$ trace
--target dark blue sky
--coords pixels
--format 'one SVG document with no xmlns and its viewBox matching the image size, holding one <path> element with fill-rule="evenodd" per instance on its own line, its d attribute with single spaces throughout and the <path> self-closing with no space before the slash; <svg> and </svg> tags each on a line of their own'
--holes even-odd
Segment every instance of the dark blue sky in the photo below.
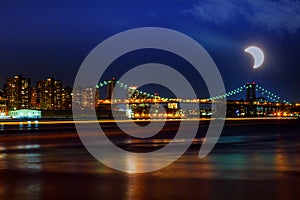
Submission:
<svg viewBox="0 0 300 200">
<path fill-rule="evenodd" d="M 138 27 L 155 26 L 174 29 L 188 35 L 198 41 L 209 53 L 216 63 L 222 75 L 228 91 L 244 84 L 248 81 L 255 81 L 266 88 L 288 100 L 295 101 L 300 101 L 300 60 L 299 56 L 300 38 L 300 2 L 293 0 L 261 1 L 209 0 L 200 1 L 196 0 L 187 1 L 181 0 L 123 1 L 26 1 L 16 0 L 12 1 L 2 0 L 0 4 L 0 85 L 7 77 L 21 73 L 31 78 L 35 81 L 50 76 L 63 80 L 65 84 L 72 86 L 76 73 L 85 57 L 94 47 L 107 38 L 119 32 Z M 256 45 L 262 48 L 265 53 L 266 58 L 264 66 L 256 70 L 252 69 L 253 61 L 250 55 L 245 53 L 244 49 L 250 45 Z M 116 66 L 111 73 L 120 71 Z M 126 62 L 122 65 L 131 65 Z"/>
</svg>

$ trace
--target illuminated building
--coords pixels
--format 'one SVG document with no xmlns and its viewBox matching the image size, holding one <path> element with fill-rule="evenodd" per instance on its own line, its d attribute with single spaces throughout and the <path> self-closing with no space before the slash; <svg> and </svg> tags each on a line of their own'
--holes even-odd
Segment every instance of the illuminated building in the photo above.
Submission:
<svg viewBox="0 0 300 200">
<path fill-rule="evenodd" d="M 8 99 L 7 99 L 0 97 L 0 116 L 6 116 L 8 113 Z"/>
<path fill-rule="evenodd" d="M 5 94 L 4 90 L 0 90 L 0 98 L 5 98 Z"/>
<path fill-rule="evenodd" d="M 33 119 L 41 118 L 41 111 L 36 110 L 22 109 L 21 110 L 17 110 L 9 111 L 9 116 L 10 116 L 14 119 L 20 119 L 24 118 L 28 119 L 32 118 Z"/>
<path fill-rule="evenodd" d="M 8 78 L 4 86 L 4 91 L 5 95 L 8 100 L 8 104 L 9 110 L 24 109 L 30 108 L 31 106 L 31 79 L 29 78 L 25 78 L 21 75 L 17 75 L 12 78 Z"/>
<path fill-rule="evenodd" d="M 72 109 L 72 101 L 73 89 L 70 87 L 65 87 L 67 88 L 63 88 L 62 91 L 62 109 L 64 110 L 68 110 Z"/>
<path fill-rule="evenodd" d="M 92 87 L 89 87 L 85 88 L 74 88 L 73 93 L 73 99 L 74 105 L 73 103 L 75 109 L 84 110 L 91 110 L 95 109 L 95 105 L 98 101 L 99 97 L 99 94 L 98 89 Z"/>
<path fill-rule="evenodd" d="M 37 92 L 36 87 L 31 87 L 31 107 L 34 109 L 38 109 L 39 107 L 39 105 L 37 101 L 38 99 L 37 100 L 38 95 L 37 97 Z"/>
<path fill-rule="evenodd" d="M 37 96 L 36 104 L 39 105 L 39 108 L 45 110 L 60 110 L 62 107 L 62 83 L 60 80 L 56 80 L 53 78 L 47 78 L 46 80 L 42 80 L 37 82 L 36 86 L 36 90 Z"/>
<path fill-rule="evenodd" d="M 148 98 L 146 94 L 142 94 L 137 91 L 137 86 L 131 86 L 127 88 L 126 98 L 129 100 L 134 102 L 126 105 L 126 116 L 129 118 L 136 118 L 138 114 L 138 116 L 147 117 L 147 115 L 149 119 L 149 115 L 150 105 L 149 103 L 140 103 L 144 101 L 142 100 Z"/>
</svg>

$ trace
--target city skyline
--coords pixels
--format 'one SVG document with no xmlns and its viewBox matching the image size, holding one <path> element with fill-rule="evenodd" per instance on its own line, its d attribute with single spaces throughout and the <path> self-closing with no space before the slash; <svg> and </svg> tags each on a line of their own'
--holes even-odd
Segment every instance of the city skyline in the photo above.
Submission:
<svg viewBox="0 0 300 200">
<path fill-rule="evenodd" d="M 107 38 L 119 32 L 138 27 L 155 26 L 169 28 L 185 33 L 203 45 L 214 60 L 218 67 L 224 80 L 226 88 L 229 91 L 245 83 L 254 81 L 285 97 L 290 101 L 299 102 L 300 98 L 298 91 L 300 68 L 300 61 L 297 54 L 300 43 L 299 21 L 300 17 L 296 9 L 300 2 L 288 1 L 278 1 L 271 3 L 265 0 L 258 3 L 247 1 L 238 3 L 233 1 L 222 2 L 218 0 L 210 1 L 192 1 L 187 2 L 175 1 L 154 1 L 150 4 L 145 2 L 134 1 L 130 2 L 92 2 L 83 5 L 80 1 L 72 1 L 72 4 L 57 2 L 47 2 L 46 5 L 35 1 L 10 3 L 4 2 L 0 10 L 3 16 L 0 20 L 3 29 L 0 41 L 0 64 L 2 73 L 0 75 L 0 86 L 4 83 L 6 77 L 21 74 L 32 77 L 33 83 L 41 77 L 55 77 L 64 82 L 66 86 L 72 86 L 76 73 L 85 57 L 94 47 Z M 173 56 L 166 53 L 156 52 L 135 52 L 127 58 L 121 58 L 112 64 L 111 68 L 103 79 L 108 79 L 114 76 L 119 77 L 134 66 L 153 61 L 169 65 L 180 70 L 184 70 L 192 83 L 200 93 L 206 93 L 206 88 L 200 76 L 195 76 L 185 63 L 179 60 L 174 61 Z M 253 59 L 243 51 L 248 45 L 256 45 L 264 50 L 266 57 L 264 65 L 259 69 L 252 69 Z M 251 16 L 252 10 L 257 10 L 258 16 Z M 209 15 L 212 10 L 218 11 L 216 15 Z"/>
<path fill-rule="evenodd" d="M 58 0 L 47 1 L 29 0 L 1 0 L 0 8 L 0 199 L 195 199 L 299 199 L 300 167 L 299 149 L 300 145 L 300 61 L 299 57 L 300 37 L 300 0 L 155 0 L 149 1 L 133 0 L 129 1 L 113 0 L 108 1 Z"/>
<path fill-rule="evenodd" d="M 55 94 L 57 89 L 59 94 L 59 92 L 66 90 L 71 94 L 73 90 L 73 88 L 69 86 L 63 86 L 63 81 L 55 79 L 54 77 L 47 77 L 33 82 L 30 77 L 26 77 L 21 74 L 17 74 L 12 77 L 7 77 L 6 81 L 0 89 L 0 97 L 7 98 L 8 93 L 7 89 L 13 85 L 15 88 L 16 82 L 20 81 L 19 83 L 20 91 L 24 93 L 24 88 L 28 92 L 30 97 L 31 95 L 31 101 L 35 102 L 37 100 L 32 100 L 32 99 L 38 97 L 33 97 L 30 93 L 39 91 L 44 90 L 54 90 Z M 249 99 L 255 100 L 260 98 L 264 98 L 272 102 L 293 103 L 299 104 L 296 102 L 290 102 L 278 95 L 266 89 L 259 85 L 255 82 L 249 82 L 245 84 L 232 90 L 214 97 L 210 96 L 199 96 L 196 98 L 201 99 L 217 100 L 227 98 L 227 100 L 242 100 L 249 101 Z M 185 96 L 176 97 L 172 92 L 168 94 L 171 96 L 163 96 L 159 95 L 161 91 L 157 90 L 150 92 L 146 90 L 141 91 L 141 88 L 146 89 L 152 88 L 153 84 L 147 87 L 143 86 L 139 88 L 135 84 L 129 85 L 125 83 L 119 82 L 119 80 L 114 77 L 100 82 L 94 86 L 83 87 L 75 88 L 80 90 L 85 88 L 90 90 L 92 88 L 96 90 L 99 99 L 115 99 L 114 94 L 113 96 L 115 86 L 117 85 L 127 91 L 127 94 L 122 98 L 129 98 L 128 94 L 133 91 L 139 95 L 145 95 L 149 97 L 159 96 L 161 98 L 190 98 Z M 244 89 L 248 89 L 248 85 L 255 85 L 252 89 L 251 96 L 248 90 L 245 95 L 241 93 Z M 101 90 L 102 86 L 107 86 L 105 91 Z M 154 89 L 166 89 L 161 87 L 157 87 Z M 233 95 L 234 99 L 228 99 L 228 97 L 232 97 Z M 256 96 L 256 93 L 258 93 L 261 96 Z M 239 99 L 242 94 L 243 98 Z M 120 98 L 122 96 L 117 96 Z"/>
</svg>

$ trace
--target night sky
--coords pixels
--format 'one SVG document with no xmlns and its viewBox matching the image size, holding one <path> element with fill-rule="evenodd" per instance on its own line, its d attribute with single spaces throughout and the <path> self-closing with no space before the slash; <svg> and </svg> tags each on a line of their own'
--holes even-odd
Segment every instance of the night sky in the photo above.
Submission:
<svg viewBox="0 0 300 200">
<path fill-rule="evenodd" d="M 255 1 L 247 0 L 243 1 L 229 0 L 189 0 L 115 1 L 75 1 L 41 1 L 1 0 L 0 5 L 0 85 L 2 86 L 6 78 L 20 73 L 28 77 L 32 78 L 33 82 L 51 76 L 64 81 L 64 85 L 72 86 L 76 73 L 85 57 L 94 47 L 107 38 L 122 31 L 134 28 L 152 26 L 170 28 L 181 32 L 191 37 L 200 43 L 209 53 L 217 65 L 223 77 L 227 91 L 234 89 L 250 81 L 254 81 L 275 93 L 290 101 L 300 101 L 300 52 L 297 48 L 300 48 L 300 1 L 290 0 L 263 0 Z M 126 67 L 155 59 L 164 63 L 172 65 L 169 61 L 172 56 L 159 56 L 158 52 L 149 52 L 133 62 L 126 61 L 117 63 L 106 76 L 118 76 L 121 70 L 117 67 Z M 249 45 L 257 45 L 264 51 L 266 59 L 263 66 L 258 69 L 253 69 L 253 58 L 243 50 Z M 192 78 L 192 71 L 186 70 L 186 75 L 190 74 Z M 184 63 L 175 62 L 183 65 L 178 67 L 184 69 Z M 200 92 L 202 87 L 195 86 Z"/>
</svg>

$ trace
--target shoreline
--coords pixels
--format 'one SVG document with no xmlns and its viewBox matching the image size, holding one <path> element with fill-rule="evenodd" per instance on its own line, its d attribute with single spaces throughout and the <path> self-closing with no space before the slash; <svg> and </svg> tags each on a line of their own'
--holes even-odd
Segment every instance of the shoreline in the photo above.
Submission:
<svg viewBox="0 0 300 200">
<path fill-rule="evenodd" d="M 145 119 L 133 119 L 135 120 L 127 119 L 122 119 L 118 120 L 110 119 L 106 119 L 92 120 L 88 119 L 76 120 L 76 123 L 116 123 L 114 122 L 122 123 L 126 123 L 133 122 L 137 123 L 150 122 L 159 122 L 164 121 L 168 122 L 193 121 L 205 121 L 218 120 L 215 118 L 191 118 L 189 119 L 159 119 L 155 120 Z M 74 119 L 72 118 L 41 118 L 39 119 L 14 119 L 0 120 L 0 124 L 3 125 L 18 125 L 21 123 L 25 125 L 28 124 L 32 124 L 36 123 L 41 124 L 74 124 Z M 248 117 L 246 118 L 225 118 L 225 121 L 256 121 L 265 120 L 269 121 L 274 120 L 274 121 L 295 120 L 299 120 L 299 117 Z"/>
</svg>

